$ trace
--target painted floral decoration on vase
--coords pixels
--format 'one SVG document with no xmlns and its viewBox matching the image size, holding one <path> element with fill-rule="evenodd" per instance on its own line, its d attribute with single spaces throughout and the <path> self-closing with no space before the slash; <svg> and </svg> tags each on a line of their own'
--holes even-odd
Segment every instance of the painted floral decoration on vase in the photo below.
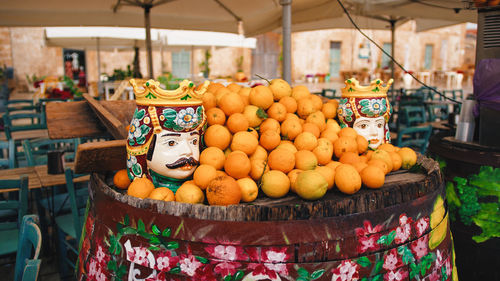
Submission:
<svg viewBox="0 0 500 281">
<path fill-rule="evenodd" d="M 345 81 L 346 87 L 342 89 L 342 97 L 339 103 L 338 112 L 338 117 L 341 123 L 340 127 L 352 127 L 361 135 L 367 139 L 370 148 L 375 149 L 381 144 L 390 142 L 390 135 L 388 122 L 393 110 L 387 97 L 387 92 L 394 80 L 390 79 L 385 86 L 380 79 L 371 81 L 370 86 L 360 86 L 358 81 L 354 77 Z"/>
<path fill-rule="evenodd" d="M 127 142 L 127 167 L 129 178 L 133 179 L 137 177 L 148 177 L 156 187 L 167 187 L 175 192 L 181 184 L 191 176 L 199 163 L 200 143 L 206 118 L 201 97 L 206 91 L 210 81 L 206 81 L 197 91 L 191 81 L 185 80 L 181 82 L 178 89 L 171 91 L 161 89 L 159 81 L 149 80 L 141 85 L 131 78 L 130 83 L 133 87 L 135 93 L 137 106 L 130 124 Z"/>
</svg>

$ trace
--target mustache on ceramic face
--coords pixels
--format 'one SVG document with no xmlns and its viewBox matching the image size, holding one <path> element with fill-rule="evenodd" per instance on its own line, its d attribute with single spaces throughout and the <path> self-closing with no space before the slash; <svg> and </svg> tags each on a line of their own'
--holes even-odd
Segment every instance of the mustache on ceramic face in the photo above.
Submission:
<svg viewBox="0 0 500 281">
<path fill-rule="evenodd" d="M 194 166 L 199 164 L 199 162 L 192 157 L 188 158 L 181 158 L 174 162 L 175 163 L 165 164 L 167 168 L 171 169 L 175 169 L 188 165 Z"/>
</svg>

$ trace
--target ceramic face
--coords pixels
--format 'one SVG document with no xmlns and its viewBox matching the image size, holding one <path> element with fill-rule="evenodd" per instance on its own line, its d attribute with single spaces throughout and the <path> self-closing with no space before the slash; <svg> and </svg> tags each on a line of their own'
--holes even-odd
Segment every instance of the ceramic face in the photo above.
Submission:
<svg viewBox="0 0 500 281">
<path fill-rule="evenodd" d="M 191 176 L 199 162 L 199 144 L 200 138 L 199 131 L 180 133 L 163 130 L 159 133 L 158 133 L 155 141 L 154 150 L 151 159 L 147 161 L 148 168 L 157 173 L 164 176 L 177 179 L 184 179 Z"/>
<path fill-rule="evenodd" d="M 353 125 L 353 127 L 359 135 L 361 135 L 367 139 L 370 148 L 375 149 L 381 144 L 385 142 L 385 135 L 384 131 L 385 127 L 385 121 L 384 117 L 380 116 L 381 117 L 373 118 L 361 117 L 357 118 Z"/>
</svg>

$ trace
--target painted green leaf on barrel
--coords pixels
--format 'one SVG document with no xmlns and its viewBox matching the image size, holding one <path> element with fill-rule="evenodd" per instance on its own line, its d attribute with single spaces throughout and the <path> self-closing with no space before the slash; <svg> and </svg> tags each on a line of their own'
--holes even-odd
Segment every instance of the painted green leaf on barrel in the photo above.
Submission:
<svg viewBox="0 0 500 281">
<path fill-rule="evenodd" d="M 137 234 L 137 230 L 131 227 L 124 227 L 122 231 L 123 236 L 124 235 Z"/>
<path fill-rule="evenodd" d="M 414 261 L 415 259 L 412 252 L 411 251 L 407 246 L 400 246 L 402 247 L 398 247 L 397 252 L 402 256 L 402 260 L 405 265 L 408 265 L 409 263 Z"/>
<path fill-rule="evenodd" d="M 169 272 L 169 273 L 174 274 L 179 274 L 181 271 L 179 266 L 172 268 Z"/>
<path fill-rule="evenodd" d="M 156 246 L 151 246 L 147 249 L 156 251 L 160 250 L 160 248 Z"/>
<path fill-rule="evenodd" d="M 117 270 L 117 264 L 115 260 L 110 260 L 107 265 L 107 269 L 114 272 Z"/>
<path fill-rule="evenodd" d="M 370 259 L 369 261 L 368 257 L 364 256 L 362 257 L 360 257 L 357 261 L 358 264 L 363 267 L 369 267 L 371 264 Z"/>
<path fill-rule="evenodd" d="M 120 281 L 127 271 L 127 267 L 126 266 L 122 264 L 118 269 L 116 273 L 118 277 L 118 278 Z"/>
<path fill-rule="evenodd" d="M 309 278 L 308 277 L 300 276 L 298 277 L 297 277 L 296 281 L 309 281 Z"/>
<path fill-rule="evenodd" d="M 206 264 L 210 261 L 208 259 L 203 257 L 197 256 L 194 257 L 199 261 L 204 264 Z"/>
<path fill-rule="evenodd" d="M 384 263 L 383 259 L 381 259 L 377 261 L 373 270 L 373 274 L 378 274 L 382 268 Z"/>
<path fill-rule="evenodd" d="M 162 234 L 161 233 L 161 232 L 157 225 L 153 224 L 152 225 L 151 229 L 153 233 L 153 234 L 158 235 Z"/>
<path fill-rule="evenodd" d="M 137 227 L 138 231 L 145 231 L 145 227 L 144 223 L 140 218 L 137 223 Z"/>
<path fill-rule="evenodd" d="M 299 268 L 297 271 L 298 275 L 304 277 L 309 277 L 309 273 L 306 269 L 302 268 Z"/>
<path fill-rule="evenodd" d="M 179 246 L 178 242 L 172 241 L 170 242 L 168 242 L 166 248 L 170 250 L 173 250 L 178 248 Z"/>
<path fill-rule="evenodd" d="M 163 230 L 162 235 L 164 237 L 170 237 L 171 233 L 171 229 L 169 228 L 167 228 Z"/>
<path fill-rule="evenodd" d="M 123 224 L 121 223 L 117 223 L 117 227 L 116 225 L 117 231 L 118 233 L 122 233 L 123 229 Z"/>
<path fill-rule="evenodd" d="M 312 273 L 311 274 L 311 280 L 315 280 L 319 278 L 323 275 L 325 271 L 324 269 L 319 269 L 321 270 L 317 270 Z"/>
<path fill-rule="evenodd" d="M 382 281 L 383 279 L 383 275 L 378 275 L 374 276 L 371 280 L 372 281 Z"/>
<path fill-rule="evenodd" d="M 236 281 L 241 280 L 244 276 L 244 272 L 241 270 L 240 270 L 236 272 L 234 276 L 234 280 Z"/>
<path fill-rule="evenodd" d="M 223 279 L 225 281 L 231 281 L 232 277 L 231 274 L 226 275 Z"/>
<path fill-rule="evenodd" d="M 155 236 L 151 237 L 149 240 L 150 244 L 157 245 L 155 244 L 159 244 L 161 243 L 159 238 Z"/>
</svg>

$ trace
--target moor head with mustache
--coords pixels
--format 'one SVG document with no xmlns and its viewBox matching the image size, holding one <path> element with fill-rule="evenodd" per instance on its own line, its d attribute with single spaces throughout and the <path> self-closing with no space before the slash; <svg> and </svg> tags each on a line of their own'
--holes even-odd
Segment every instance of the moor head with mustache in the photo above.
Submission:
<svg viewBox="0 0 500 281">
<path fill-rule="evenodd" d="M 163 131 L 153 136 L 147 155 L 147 164 L 149 169 L 156 173 L 170 178 L 179 179 L 184 179 L 190 177 L 199 163 L 200 148 L 199 144 L 200 140 L 200 131 L 182 132 L 174 132 L 163 130 Z"/>
</svg>

